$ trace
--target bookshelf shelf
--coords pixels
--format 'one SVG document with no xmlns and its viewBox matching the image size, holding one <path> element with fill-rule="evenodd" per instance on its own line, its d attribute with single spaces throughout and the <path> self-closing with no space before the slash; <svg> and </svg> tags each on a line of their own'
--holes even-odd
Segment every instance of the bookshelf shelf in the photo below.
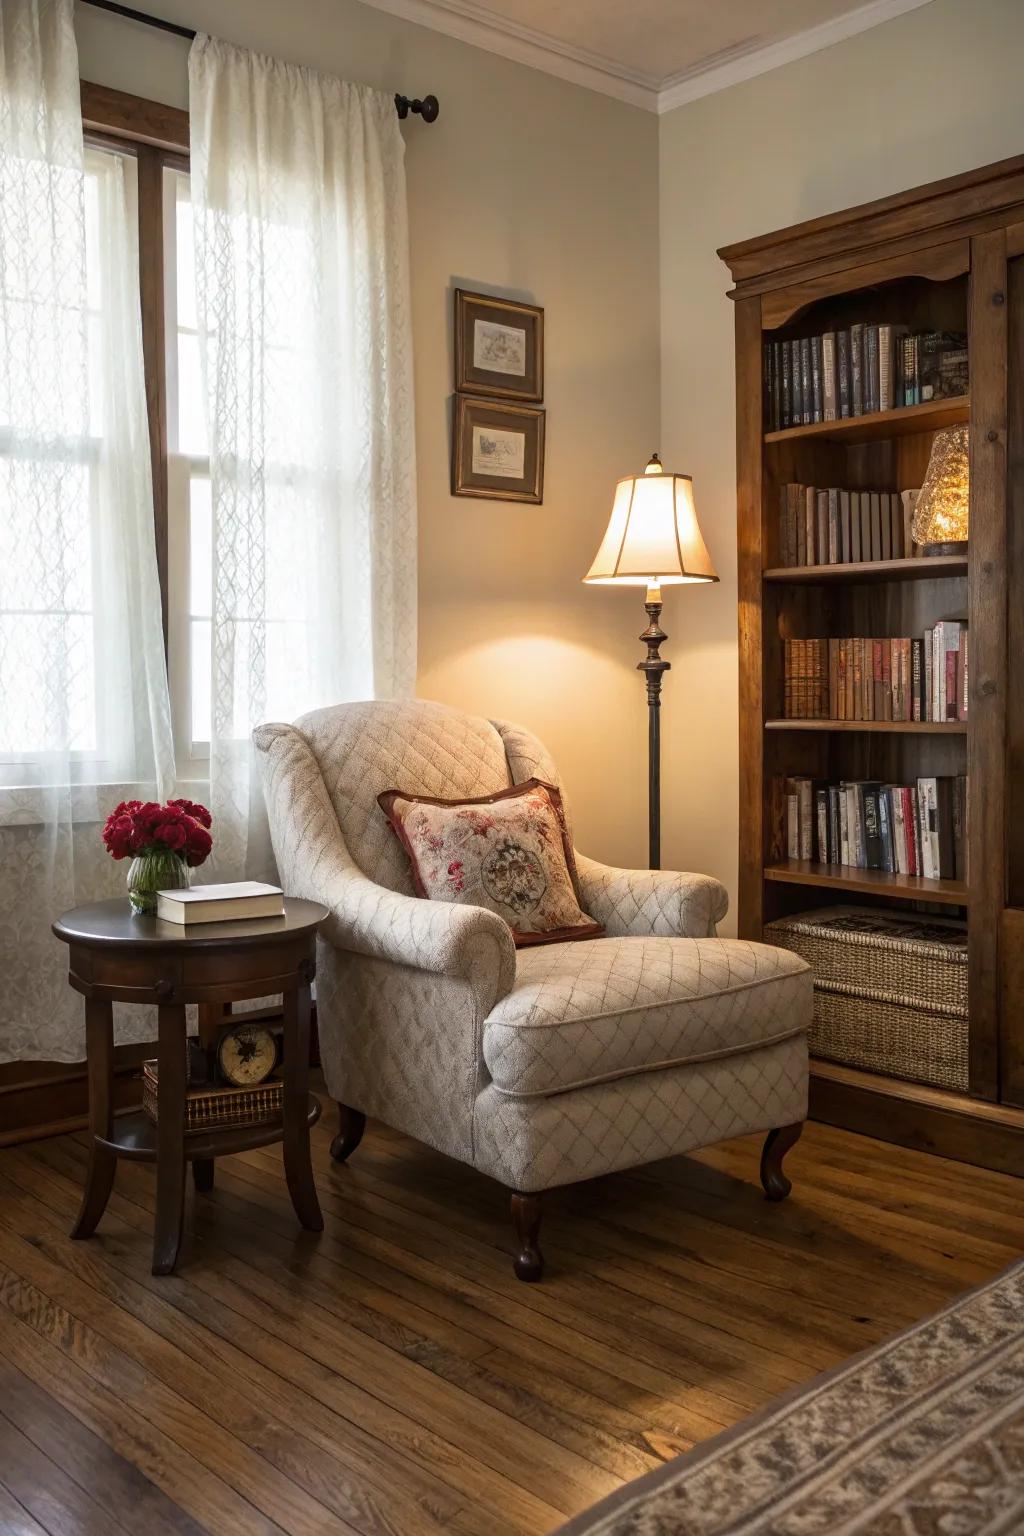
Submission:
<svg viewBox="0 0 1024 1536">
<path fill-rule="evenodd" d="M 805 860 L 788 859 L 765 867 L 764 878 L 768 881 L 830 888 L 850 894 L 881 895 L 900 900 L 928 902 L 965 907 L 970 899 L 966 882 L 899 875 L 888 872 L 822 864 Z"/>
<path fill-rule="evenodd" d="M 762 578 L 765 583 L 812 585 L 827 583 L 863 583 L 899 580 L 929 580 L 941 577 L 960 577 L 968 573 L 967 556 L 947 555 L 943 556 L 909 558 L 827 565 L 769 567 L 763 571 Z"/>
<path fill-rule="evenodd" d="M 939 428 L 967 422 L 970 418 L 970 403 L 968 395 L 830 421 L 815 423 L 764 433 L 765 445 L 790 443 L 809 440 L 855 444 L 935 431 Z"/>
<path fill-rule="evenodd" d="M 857 721 L 826 719 L 795 719 L 779 718 L 764 721 L 765 729 L 775 731 L 794 731 L 880 733 L 910 735 L 965 736 L 969 727 L 966 721 L 929 722 Z"/>
</svg>

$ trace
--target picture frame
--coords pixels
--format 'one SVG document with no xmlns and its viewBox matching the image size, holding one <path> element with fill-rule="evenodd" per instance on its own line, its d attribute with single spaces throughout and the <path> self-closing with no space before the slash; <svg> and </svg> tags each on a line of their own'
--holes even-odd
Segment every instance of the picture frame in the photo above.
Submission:
<svg viewBox="0 0 1024 1536">
<path fill-rule="evenodd" d="M 458 394 L 454 398 L 454 417 L 452 429 L 452 491 L 454 495 L 539 504 L 543 501 L 545 414 L 544 408 Z"/>
<path fill-rule="evenodd" d="M 472 395 L 540 402 L 544 393 L 544 311 L 540 307 L 456 288 L 454 297 L 455 313 L 455 391 Z"/>
</svg>

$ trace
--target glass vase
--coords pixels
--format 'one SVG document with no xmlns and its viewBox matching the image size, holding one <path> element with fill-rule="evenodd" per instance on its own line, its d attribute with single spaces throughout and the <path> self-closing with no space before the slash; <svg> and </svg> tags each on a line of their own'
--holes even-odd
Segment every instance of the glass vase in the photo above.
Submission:
<svg viewBox="0 0 1024 1536">
<path fill-rule="evenodd" d="M 127 892 L 132 911 L 137 915 L 153 915 L 157 908 L 157 891 L 186 887 L 191 883 L 192 870 L 180 854 L 169 849 L 140 854 L 133 859 L 127 872 Z"/>
</svg>

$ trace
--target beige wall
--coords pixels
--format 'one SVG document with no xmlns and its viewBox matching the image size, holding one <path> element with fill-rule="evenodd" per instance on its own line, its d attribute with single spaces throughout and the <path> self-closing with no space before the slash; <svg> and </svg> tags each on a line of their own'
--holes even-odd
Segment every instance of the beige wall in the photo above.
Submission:
<svg viewBox="0 0 1024 1536">
<path fill-rule="evenodd" d="M 659 421 L 657 119 L 650 115 L 346 0 L 160 0 L 154 11 L 241 44 L 390 90 L 438 94 L 443 112 L 432 127 L 412 119 L 407 127 L 417 411 L 420 531 L 419 693 L 471 710 L 520 720 L 537 730 L 557 756 L 572 800 L 581 847 L 611 861 L 642 862 L 645 854 L 646 725 L 636 637 L 645 621 L 638 595 L 580 586 L 606 521 L 614 479 L 644 462 L 656 444 Z M 503 290 L 546 306 L 548 440 L 544 505 L 525 507 L 449 496 L 447 412 L 451 387 L 450 286 Z M 79 5 L 76 18 L 82 77 L 175 105 L 186 106 L 186 43 Z"/>
<path fill-rule="evenodd" d="M 667 769 L 670 844 L 700 869 L 715 873 L 735 891 L 737 847 L 737 694 L 733 320 L 728 273 L 714 253 L 722 245 L 1024 151 L 1024 96 L 1020 79 L 1024 48 L 1024 4 L 1019 0 L 935 0 L 921 8 L 830 49 L 669 113 L 660 120 L 662 339 L 662 441 L 667 459 L 693 473 L 699 514 L 723 580 L 712 594 L 681 597 L 666 625 L 673 634 L 672 654 L 688 696 L 689 727 L 674 716 Z"/>
</svg>

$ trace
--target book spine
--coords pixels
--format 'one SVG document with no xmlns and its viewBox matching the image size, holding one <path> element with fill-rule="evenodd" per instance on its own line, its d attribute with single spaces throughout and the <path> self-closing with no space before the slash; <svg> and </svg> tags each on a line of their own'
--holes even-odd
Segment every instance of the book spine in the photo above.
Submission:
<svg viewBox="0 0 1024 1536">
<path fill-rule="evenodd" d="M 881 815 L 879 801 L 879 786 L 871 784 L 862 787 L 861 792 L 864 816 L 864 840 L 865 868 L 879 870 L 883 868 L 883 848 L 881 828 Z"/>
<path fill-rule="evenodd" d="M 922 709 L 923 673 L 923 643 L 921 639 L 915 638 L 912 642 L 912 719 L 917 722 L 922 721 L 923 717 Z"/>
<path fill-rule="evenodd" d="M 864 413 L 863 371 L 863 324 L 857 323 L 850 328 L 850 348 L 851 416 L 858 417 Z"/>
<path fill-rule="evenodd" d="M 959 693 L 959 718 L 963 721 L 967 721 L 968 717 L 969 691 L 969 674 L 968 653 L 969 631 L 963 631 L 961 638 L 961 663 Z"/>
<path fill-rule="evenodd" d="M 811 361 L 812 419 L 816 424 L 822 422 L 824 418 L 823 413 L 823 337 L 816 336 L 810 341 Z"/>
<path fill-rule="evenodd" d="M 838 416 L 838 399 L 836 365 L 836 332 L 827 332 L 821 337 L 822 349 L 822 391 L 823 421 L 835 421 Z"/>
<path fill-rule="evenodd" d="M 836 362 L 838 405 L 840 418 L 849 418 L 852 414 L 852 405 L 850 371 L 850 334 L 847 329 L 836 332 Z"/>
<path fill-rule="evenodd" d="M 813 839 L 814 819 L 812 797 L 812 782 L 808 779 L 800 779 L 799 784 L 800 858 L 810 861 L 813 857 Z"/>
<path fill-rule="evenodd" d="M 883 645 L 881 639 L 871 639 L 872 686 L 870 719 L 875 720 L 883 720 L 885 716 L 885 707 L 883 693 Z"/>
<path fill-rule="evenodd" d="M 781 403 L 781 424 L 783 428 L 789 428 L 794 424 L 792 410 L 792 367 L 791 344 L 790 340 L 784 340 L 780 343 L 781 351 L 780 387 Z"/>
<path fill-rule="evenodd" d="M 841 547 L 840 557 L 842 563 L 850 563 L 852 558 L 851 547 L 851 525 L 850 492 L 844 488 L 839 494 Z"/>
<path fill-rule="evenodd" d="M 829 495 L 827 490 L 819 490 L 816 497 L 817 509 L 816 532 L 816 552 L 818 564 L 828 564 L 830 559 L 829 550 Z"/>
<path fill-rule="evenodd" d="M 805 521 L 805 559 L 803 563 L 813 565 L 818 563 L 816 545 L 817 499 L 817 492 L 815 487 L 807 487 L 806 492 L 804 515 Z"/>
<path fill-rule="evenodd" d="M 906 875 L 910 873 L 907 858 L 906 831 L 904 821 L 904 790 L 899 786 L 895 786 L 892 793 L 893 848 L 894 854 L 894 867 L 897 874 Z"/>
<path fill-rule="evenodd" d="M 827 791 L 823 789 L 818 789 L 815 794 L 816 810 L 816 822 L 817 846 L 815 851 L 817 860 L 823 863 L 829 863 L 829 820 Z"/>
<path fill-rule="evenodd" d="M 796 859 L 800 857 L 799 849 L 800 845 L 799 828 L 799 798 L 795 792 L 788 792 L 786 801 L 787 856 L 792 859 Z"/>
<path fill-rule="evenodd" d="M 841 557 L 841 535 L 839 493 L 838 488 L 829 488 L 827 493 L 828 503 L 828 559 L 830 564 L 840 563 Z"/>
<path fill-rule="evenodd" d="M 880 410 L 880 387 L 879 327 L 875 325 L 867 325 L 864 332 L 865 344 L 864 384 L 865 410 L 872 413 Z"/>
<path fill-rule="evenodd" d="M 772 417 L 775 431 L 782 427 L 781 405 L 781 377 L 782 346 L 778 340 L 772 343 L 773 362 L 772 369 L 772 398 L 771 405 Z"/>
<path fill-rule="evenodd" d="M 879 388 L 879 402 L 878 409 L 883 411 L 892 409 L 895 403 L 894 386 L 893 328 L 889 323 L 878 326 Z"/>
<path fill-rule="evenodd" d="M 800 385 L 802 421 L 805 425 L 811 424 L 813 416 L 813 403 L 811 357 L 811 347 L 810 338 L 805 338 L 800 339 L 799 347 Z"/>
</svg>

